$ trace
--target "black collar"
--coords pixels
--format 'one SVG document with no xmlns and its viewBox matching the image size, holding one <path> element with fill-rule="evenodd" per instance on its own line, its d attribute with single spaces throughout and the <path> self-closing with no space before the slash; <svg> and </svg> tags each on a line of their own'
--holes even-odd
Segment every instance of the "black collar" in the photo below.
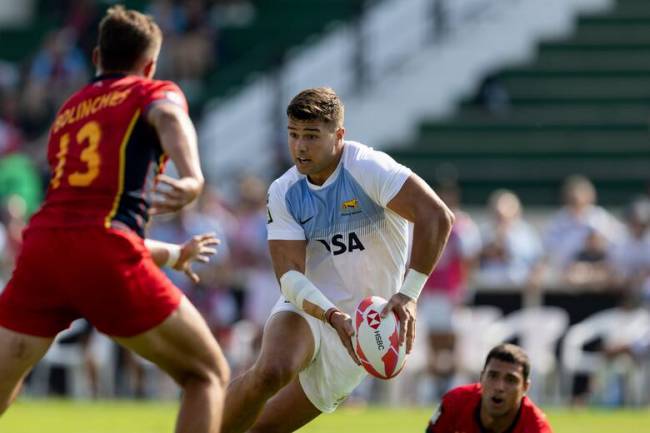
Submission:
<svg viewBox="0 0 650 433">
<path fill-rule="evenodd" d="M 482 424 L 481 419 L 480 413 L 481 415 L 481 406 L 482 404 L 480 399 L 475 412 L 475 419 L 481 433 L 490 433 Z M 512 433 L 518 422 L 521 415 L 522 410 L 523 406 L 523 398 L 519 405 L 520 406 L 514 419 L 511 425 L 506 429 L 504 433 Z"/>
</svg>

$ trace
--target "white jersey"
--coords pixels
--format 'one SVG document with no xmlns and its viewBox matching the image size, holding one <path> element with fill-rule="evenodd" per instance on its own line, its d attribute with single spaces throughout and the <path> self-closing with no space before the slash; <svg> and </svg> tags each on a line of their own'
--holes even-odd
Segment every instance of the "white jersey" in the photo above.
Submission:
<svg viewBox="0 0 650 433">
<path fill-rule="evenodd" d="M 268 240 L 307 240 L 306 263 L 306 276 L 335 304 L 344 311 L 351 315 L 358 302 L 366 296 L 377 295 L 387 299 L 397 292 L 402 283 L 407 258 L 408 221 L 386 207 L 399 191 L 411 173 L 410 169 L 397 163 L 388 155 L 356 142 L 346 141 L 341 159 L 336 169 L 322 186 L 313 185 L 294 166 L 270 185 L 268 200 Z"/>
</svg>

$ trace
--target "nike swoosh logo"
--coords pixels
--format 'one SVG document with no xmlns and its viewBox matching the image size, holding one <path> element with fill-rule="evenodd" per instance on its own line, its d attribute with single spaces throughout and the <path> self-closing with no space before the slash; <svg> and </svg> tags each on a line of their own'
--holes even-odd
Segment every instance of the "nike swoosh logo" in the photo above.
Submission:
<svg viewBox="0 0 650 433">
<path fill-rule="evenodd" d="M 300 224 L 303 225 L 310 221 L 313 217 L 313 216 L 310 217 L 302 221 L 300 221 Z"/>
</svg>

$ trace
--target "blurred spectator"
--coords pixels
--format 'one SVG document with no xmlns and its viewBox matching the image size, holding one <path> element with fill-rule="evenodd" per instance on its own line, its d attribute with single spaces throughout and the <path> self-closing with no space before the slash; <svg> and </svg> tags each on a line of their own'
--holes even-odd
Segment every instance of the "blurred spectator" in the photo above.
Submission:
<svg viewBox="0 0 650 433">
<path fill-rule="evenodd" d="M 541 240 L 536 232 L 522 217 L 521 204 L 517 195 L 508 190 L 497 190 L 491 194 L 488 203 L 491 219 L 481 226 L 482 248 L 480 255 L 480 268 L 476 279 L 478 285 L 495 288 L 523 287 L 527 285 L 535 267 L 542 256 Z"/>
<path fill-rule="evenodd" d="M 0 158 L 5 155 L 20 149 L 23 142 L 23 137 L 18 125 L 18 99 L 14 92 L 0 92 Z"/>
<path fill-rule="evenodd" d="M 0 59 L 0 90 L 5 89 L 9 89 L 16 88 L 18 85 L 20 77 L 20 73 L 17 66 L 12 63 L 4 61 Z"/>
<path fill-rule="evenodd" d="M 266 204 L 266 195 L 267 185 L 257 177 L 247 176 L 242 179 L 239 184 L 239 196 L 235 210 L 238 223 L 237 229 L 232 233 L 233 255 L 233 264 L 238 274 L 238 279 L 244 292 L 244 317 L 256 325 L 260 334 L 271 310 L 280 295 L 279 286 L 272 270 L 268 246 L 266 230 L 267 217 Z"/>
<path fill-rule="evenodd" d="M 89 77 L 86 58 L 77 45 L 77 34 L 70 28 L 64 28 L 46 35 L 40 49 L 36 54 L 32 63 L 29 75 L 29 86 L 36 88 L 35 94 L 45 102 L 57 106 L 71 94 L 73 90 L 82 85 Z"/>
<path fill-rule="evenodd" d="M 650 301 L 650 199 L 643 197 L 635 200 L 626 209 L 624 214 L 627 230 L 621 242 L 617 244 L 612 254 L 611 260 L 616 276 L 617 285 L 626 291 L 643 292 L 646 299 Z"/>
<path fill-rule="evenodd" d="M 577 175 L 568 178 L 565 182 L 562 190 L 563 194 L 564 206 L 554 214 L 544 233 L 544 247 L 551 273 L 550 278 L 552 283 L 557 283 L 567 269 L 585 247 L 590 234 L 595 231 L 603 236 L 606 244 L 604 248 L 609 253 L 613 245 L 622 239 L 623 233 L 623 228 L 620 222 L 605 209 L 596 205 L 596 191 L 590 180 L 585 177 Z"/>
<path fill-rule="evenodd" d="M 611 288 L 612 278 L 612 270 L 608 258 L 608 244 L 604 235 L 600 233 L 597 229 L 594 228 L 589 230 L 582 249 L 579 251 L 564 270 L 562 277 L 562 281 L 570 287 L 597 290 L 602 290 Z"/>
<path fill-rule="evenodd" d="M 67 10 L 63 19 L 63 26 L 72 30 L 78 39 L 78 44 L 80 51 L 89 55 L 96 44 L 97 38 L 97 26 L 101 16 L 101 13 L 98 2 L 94 0 L 76 0 L 68 2 Z"/>
<path fill-rule="evenodd" d="M 199 95 L 202 81 L 208 71 L 213 68 L 216 63 L 216 54 L 217 28 L 211 25 L 206 2 L 199 0 L 189 0 L 182 2 L 175 2 L 168 0 L 156 0 L 151 3 L 148 10 L 161 25 L 166 41 L 165 51 L 161 53 L 159 69 L 161 75 L 178 82 L 190 100 Z"/>
<path fill-rule="evenodd" d="M 460 192 L 456 184 L 446 183 L 435 190 L 456 216 L 448 242 L 436 267 L 425 284 L 422 294 L 418 303 L 418 313 L 419 323 L 425 327 L 429 348 L 429 369 L 436 380 L 436 389 L 438 397 L 447 391 L 451 385 L 450 381 L 455 372 L 456 341 L 452 325 L 453 312 L 466 298 L 470 274 L 476 265 L 476 259 L 481 247 L 480 232 L 471 217 L 459 208 L 460 202 Z"/>
<path fill-rule="evenodd" d="M 22 232 L 27 220 L 27 211 L 26 204 L 23 198 L 15 193 L 0 200 L 0 293 L 9 279 L 13 270 L 14 264 L 22 244 Z"/>
</svg>

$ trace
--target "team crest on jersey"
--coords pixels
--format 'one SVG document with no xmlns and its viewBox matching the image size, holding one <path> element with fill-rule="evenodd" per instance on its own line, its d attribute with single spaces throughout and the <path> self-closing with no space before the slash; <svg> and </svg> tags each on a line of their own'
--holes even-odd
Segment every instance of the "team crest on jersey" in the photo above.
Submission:
<svg viewBox="0 0 650 433">
<path fill-rule="evenodd" d="M 351 215 L 356 214 L 362 212 L 359 208 L 359 200 L 356 198 L 354 198 L 349 200 L 343 201 L 341 207 L 342 215 Z"/>
<path fill-rule="evenodd" d="M 355 198 L 353 199 L 342 202 L 342 209 L 344 210 L 355 209 L 358 207 L 359 201 L 359 200 Z"/>
</svg>

